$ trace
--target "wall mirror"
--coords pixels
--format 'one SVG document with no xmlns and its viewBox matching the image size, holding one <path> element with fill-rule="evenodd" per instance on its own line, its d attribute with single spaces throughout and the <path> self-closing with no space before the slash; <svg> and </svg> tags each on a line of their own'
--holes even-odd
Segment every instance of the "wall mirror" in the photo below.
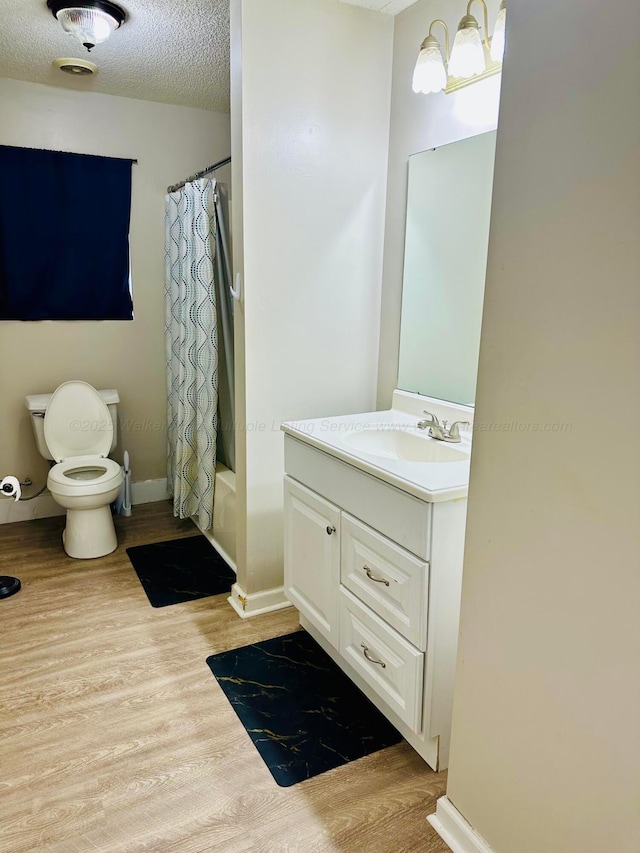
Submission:
<svg viewBox="0 0 640 853">
<path fill-rule="evenodd" d="M 452 402 L 474 406 L 487 256 L 496 136 L 496 130 L 413 155 L 409 160 L 408 189 L 398 381 L 398 388 Z"/>
</svg>

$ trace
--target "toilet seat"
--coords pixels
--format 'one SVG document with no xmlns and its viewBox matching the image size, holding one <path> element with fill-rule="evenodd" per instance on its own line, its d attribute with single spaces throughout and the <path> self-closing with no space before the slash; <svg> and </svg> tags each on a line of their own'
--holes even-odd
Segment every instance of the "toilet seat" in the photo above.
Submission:
<svg viewBox="0 0 640 853">
<path fill-rule="evenodd" d="M 80 457 L 108 457 L 113 438 L 113 424 L 108 407 L 94 387 L 83 381 L 75 380 L 61 384 L 52 394 L 45 412 L 44 423 L 44 437 L 49 450 L 57 463 Z"/>
<path fill-rule="evenodd" d="M 52 494 L 70 497 L 100 495 L 120 486 L 122 479 L 121 465 L 108 457 L 113 437 L 113 423 L 107 406 L 98 392 L 90 384 L 77 380 L 61 384 L 51 396 L 45 412 L 44 427 L 45 440 L 50 451 L 57 463 L 49 471 L 47 483 Z"/>
<path fill-rule="evenodd" d="M 71 458 L 57 464 L 50 469 L 48 476 L 48 485 L 51 492 L 63 496 L 86 495 L 95 495 L 108 492 L 115 487 L 119 487 L 122 481 L 122 470 L 120 465 L 112 459 L 90 455 L 84 455 Z"/>
</svg>

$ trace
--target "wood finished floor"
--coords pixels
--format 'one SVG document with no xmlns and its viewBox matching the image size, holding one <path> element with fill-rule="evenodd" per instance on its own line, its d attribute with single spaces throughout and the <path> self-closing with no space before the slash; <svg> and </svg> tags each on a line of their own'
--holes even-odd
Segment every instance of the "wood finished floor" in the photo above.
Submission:
<svg viewBox="0 0 640 853">
<path fill-rule="evenodd" d="M 289 788 L 278 788 L 204 661 L 211 654 L 289 632 L 298 626 L 294 609 L 241 621 L 222 595 L 153 610 L 127 558 L 125 547 L 197 533 L 192 523 L 174 520 L 169 503 L 136 506 L 130 519 L 118 518 L 119 548 L 111 555 L 91 562 L 68 559 L 60 542 L 63 518 L 0 525 L 0 574 L 18 575 L 24 586 L 19 594 L 0 602 L 0 853 L 204 853 L 256 851 L 292 853 L 410 853 L 447 853 L 448 849 L 424 819 L 445 789 L 445 773 L 434 774 L 405 742 Z"/>
</svg>

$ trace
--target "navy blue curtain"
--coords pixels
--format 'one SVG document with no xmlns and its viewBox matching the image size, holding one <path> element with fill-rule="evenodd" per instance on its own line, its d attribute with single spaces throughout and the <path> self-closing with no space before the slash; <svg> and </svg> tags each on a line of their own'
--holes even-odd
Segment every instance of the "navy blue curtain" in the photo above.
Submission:
<svg viewBox="0 0 640 853">
<path fill-rule="evenodd" d="M 0 146 L 0 320 L 132 320 L 132 304 L 129 280 L 129 237 L 132 161 L 88 155 Z"/>
</svg>

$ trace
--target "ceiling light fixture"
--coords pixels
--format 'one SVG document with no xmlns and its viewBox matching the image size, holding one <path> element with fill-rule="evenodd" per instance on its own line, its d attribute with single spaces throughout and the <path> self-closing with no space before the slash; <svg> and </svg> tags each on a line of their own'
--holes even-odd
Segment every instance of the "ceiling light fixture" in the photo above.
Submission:
<svg viewBox="0 0 640 853">
<path fill-rule="evenodd" d="M 47 0 L 47 5 L 66 33 L 74 37 L 89 51 L 97 44 L 105 41 L 126 19 L 126 14 L 124 10 L 109 0 L 86 0 L 86 2 L 73 2 L 69 0 Z"/>
<path fill-rule="evenodd" d="M 428 35 L 422 43 L 414 71 L 412 85 L 413 91 L 417 93 L 434 93 L 442 91 L 448 94 L 480 80 L 501 72 L 505 41 L 506 0 L 502 0 L 493 36 L 490 42 L 488 36 L 488 10 L 485 0 L 469 0 L 466 14 L 460 21 L 451 53 L 449 53 L 449 31 L 445 22 L 440 19 L 434 20 L 430 25 Z M 478 21 L 469 13 L 473 2 L 481 2 L 483 7 L 484 38 L 481 38 Z M 443 58 L 440 44 L 431 32 L 434 24 L 441 24 L 445 33 L 445 53 Z"/>
</svg>

